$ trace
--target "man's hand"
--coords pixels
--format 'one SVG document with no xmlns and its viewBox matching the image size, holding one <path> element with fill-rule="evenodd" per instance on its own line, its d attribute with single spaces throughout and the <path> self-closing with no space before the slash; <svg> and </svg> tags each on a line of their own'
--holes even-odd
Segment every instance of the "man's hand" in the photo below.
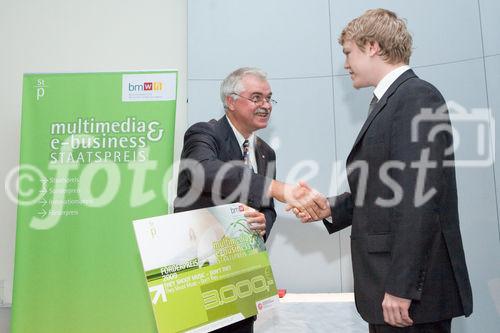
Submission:
<svg viewBox="0 0 500 333">
<path fill-rule="evenodd" d="M 385 295 L 382 304 L 384 320 L 387 323 L 392 326 L 399 327 L 405 327 L 413 325 L 413 321 L 409 316 L 409 310 L 411 303 L 411 299 L 406 299 L 398 297 L 385 293 Z"/>
<path fill-rule="evenodd" d="M 266 222 L 265 215 L 262 213 L 250 207 L 246 206 L 245 205 L 244 215 L 247 219 L 247 221 L 248 225 L 251 230 L 255 231 L 262 237 L 265 235 L 266 231 Z"/>
<path fill-rule="evenodd" d="M 325 197 L 318 192 L 309 187 L 306 183 L 302 182 L 295 186 L 273 180 L 269 189 L 269 195 L 282 202 L 286 203 L 291 207 L 295 207 L 301 212 L 308 215 L 311 219 L 316 220 L 320 219 L 320 213 L 328 208 L 328 203 Z"/>
<path fill-rule="evenodd" d="M 297 208 L 287 205 L 285 209 L 286 211 L 290 211 L 291 210 L 302 223 L 306 223 L 313 222 L 325 219 L 331 216 L 331 211 L 329 206 L 327 209 L 323 209 L 318 212 L 318 217 L 317 219 L 313 219 L 307 212 L 302 212 Z"/>
<path fill-rule="evenodd" d="M 310 195 L 317 196 L 318 199 L 322 204 L 320 208 L 314 211 L 316 212 L 316 216 L 314 217 L 305 210 L 300 210 L 299 208 L 295 207 L 290 204 L 287 205 L 285 209 L 288 211 L 292 210 L 296 217 L 301 220 L 302 223 L 306 223 L 323 219 L 329 217 L 331 213 L 330 207 L 327 199 L 318 192 L 312 188 L 305 182 L 301 181 L 298 186 L 300 186 L 302 189 L 304 191 Z"/>
</svg>

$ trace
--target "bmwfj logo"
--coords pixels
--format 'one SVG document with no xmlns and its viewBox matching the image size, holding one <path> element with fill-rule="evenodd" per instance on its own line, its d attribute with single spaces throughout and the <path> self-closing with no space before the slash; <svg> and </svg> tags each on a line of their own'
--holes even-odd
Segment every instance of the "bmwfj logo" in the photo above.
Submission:
<svg viewBox="0 0 500 333">
<path fill-rule="evenodd" d="M 231 214 L 238 214 L 244 211 L 244 207 L 243 205 L 239 205 L 236 207 L 230 207 L 230 210 Z"/>
<path fill-rule="evenodd" d="M 145 82 L 142 84 L 134 84 L 129 82 L 128 87 L 128 91 L 130 92 L 145 91 L 161 91 L 163 88 L 163 83 L 161 82 Z"/>
<path fill-rule="evenodd" d="M 124 74 L 122 77 L 122 101 L 126 102 L 143 101 L 167 101 L 176 99 L 176 72 L 162 72 L 164 73 L 134 74 Z"/>
</svg>

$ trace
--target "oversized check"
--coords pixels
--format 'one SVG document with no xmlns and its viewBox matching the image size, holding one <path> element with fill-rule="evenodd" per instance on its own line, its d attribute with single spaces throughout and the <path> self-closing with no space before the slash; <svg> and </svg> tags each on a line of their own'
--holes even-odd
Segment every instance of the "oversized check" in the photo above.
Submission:
<svg viewBox="0 0 500 333">
<path fill-rule="evenodd" d="M 278 303 L 276 287 L 268 257 L 262 238 L 256 233 L 249 229 L 243 211 L 243 204 L 232 204 L 138 220 L 133 223 L 156 321 L 159 333 L 176 332 L 208 332 L 252 316 L 273 306 Z"/>
</svg>

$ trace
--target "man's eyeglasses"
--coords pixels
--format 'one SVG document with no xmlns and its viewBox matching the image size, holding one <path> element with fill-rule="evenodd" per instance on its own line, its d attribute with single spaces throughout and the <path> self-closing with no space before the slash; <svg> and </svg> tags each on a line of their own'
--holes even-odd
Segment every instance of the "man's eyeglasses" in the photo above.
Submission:
<svg viewBox="0 0 500 333">
<path fill-rule="evenodd" d="M 261 106 L 266 102 L 272 105 L 278 104 L 276 103 L 278 102 L 270 97 L 265 97 L 262 95 L 255 95 L 250 98 L 243 96 L 237 93 L 232 93 L 232 94 L 240 97 L 250 101 L 254 103 L 255 105 L 260 106 Z"/>
</svg>

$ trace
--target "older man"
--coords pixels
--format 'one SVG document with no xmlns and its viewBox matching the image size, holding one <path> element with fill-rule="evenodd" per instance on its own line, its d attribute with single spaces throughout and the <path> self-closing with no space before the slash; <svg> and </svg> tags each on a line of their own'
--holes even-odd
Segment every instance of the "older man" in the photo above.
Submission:
<svg viewBox="0 0 500 333">
<path fill-rule="evenodd" d="M 255 131 L 265 128 L 268 124 L 273 106 L 276 102 L 272 97 L 271 88 L 264 72 L 255 68 L 240 68 L 228 75 L 221 84 L 221 99 L 226 113 L 222 118 L 192 125 L 185 134 L 178 183 L 177 198 L 174 204 L 175 212 L 178 212 L 234 202 L 241 202 L 255 209 L 246 213 L 250 228 L 257 231 L 264 237 L 268 236 L 276 217 L 272 196 L 283 202 L 286 198 L 293 205 L 314 216 L 319 209 L 315 200 L 320 204 L 325 203 L 318 197 L 305 192 L 299 187 L 284 184 L 275 180 L 275 153 L 269 145 L 256 135 Z M 253 332 L 253 318 L 249 318 L 218 330 L 215 332 Z"/>
</svg>

